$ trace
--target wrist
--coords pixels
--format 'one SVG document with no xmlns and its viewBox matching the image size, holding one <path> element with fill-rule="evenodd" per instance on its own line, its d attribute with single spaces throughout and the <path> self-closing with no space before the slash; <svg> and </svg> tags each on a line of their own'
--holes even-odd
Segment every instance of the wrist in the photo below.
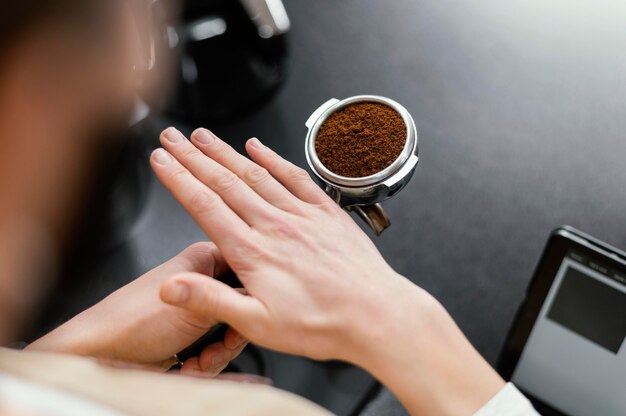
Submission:
<svg viewBox="0 0 626 416">
<path fill-rule="evenodd" d="M 357 359 L 352 362 L 367 370 L 394 392 L 411 413 L 462 414 L 472 414 L 498 392 L 505 384 L 501 378 L 472 346 L 440 303 L 424 290 L 402 277 L 383 297 L 377 301 L 383 305 L 368 317 L 369 323 L 368 328 L 362 328 L 356 337 L 360 337 L 360 351 L 352 355 Z"/>
<path fill-rule="evenodd" d="M 379 284 L 366 300 L 362 302 L 358 320 L 348 322 L 350 328 L 347 332 L 350 337 L 351 345 L 349 361 L 371 372 L 376 370 L 376 366 L 387 362 L 389 355 L 394 355 L 396 350 L 400 349 L 402 343 L 406 343 L 412 332 L 427 332 L 426 327 L 431 320 L 427 315 L 436 314 L 436 308 L 432 305 L 438 303 L 429 294 L 400 275 L 395 274 L 384 280 L 385 284 Z"/>
<path fill-rule="evenodd" d="M 95 326 L 95 322 L 91 322 L 91 308 L 76 316 L 50 332 L 28 345 L 26 349 L 31 350 L 86 356 L 95 357 L 99 357 L 104 349 L 101 344 L 104 342 L 105 334 L 94 334 Z"/>
</svg>

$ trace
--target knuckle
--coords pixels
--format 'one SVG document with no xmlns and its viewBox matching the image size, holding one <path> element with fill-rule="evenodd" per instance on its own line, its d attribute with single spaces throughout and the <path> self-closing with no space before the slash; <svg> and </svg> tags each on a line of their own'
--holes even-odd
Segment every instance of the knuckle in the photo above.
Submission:
<svg viewBox="0 0 626 416">
<path fill-rule="evenodd" d="M 306 333 L 312 333 L 319 334 L 328 332 L 330 324 L 327 318 L 314 314 L 308 314 L 302 318 L 300 324 Z"/>
<path fill-rule="evenodd" d="M 223 192 L 227 191 L 232 188 L 239 182 L 239 178 L 231 172 L 227 171 L 217 175 L 214 181 L 214 189 L 218 192 Z"/>
<path fill-rule="evenodd" d="M 229 261 L 233 269 L 248 270 L 255 268 L 259 261 L 265 258 L 267 254 L 261 245 L 252 239 L 248 238 L 240 241 L 236 246 L 232 248 L 232 256 Z"/>
<path fill-rule="evenodd" d="M 180 168 L 173 170 L 170 174 L 170 180 L 174 182 L 183 181 L 187 180 L 188 178 L 189 173 L 186 169 L 182 168 Z"/>
<path fill-rule="evenodd" d="M 197 280 L 191 286 L 191 296 L 189 297 L 188 306 L 192 311 L 201 313 L 204 316 L 213 317 L 215 311 L 224 311 L 229 306 L 227 302 L 225 302 L 222 292 L 216 289 L 210 280 Z"/>
<path fill-rule="evenodd" d="M 228 145 L 224 142 L 220 140 L 213 140 L 209 145 L 211 149 L 211 154 L 215 154 L 224 152 L 228 151 L 230 146 Z"/>
<path fill-rule="evenodd" d="M 290 221 L 283 219 L 276 219 L 272 221 L 271 228 L 273 233 L 283 238 L 295 239 L 301 236 L 302 232 L 300 227 L 298 227 Z"/>
<path fill-rule="evenodd" d="M 300 181 L 305 180 L 309 180 L 311 179 L 307 171 L 299 167 L 295 166 L 291 168 L 290 167 L 289 176 L 294 180 L 298 180 Z"/>
<path fill-rule="evenodd" d="M 324 213 L 329 214 L 334 217 L 339 216 L 346 214 L 343 208 L 337 203 L 328 197 L 326 200 L 322 200 L 318 205 Z"/>
<path fill-rule="evenodd" d="M 213 243 L 206 241 L 201 241 L 199 242 L 195 242 L 188 246 L 186 250 L 193 252 L 209 252 L 211 248 Z"/>
<path fill-rule="evenodd" d="M 272 151 L 268 151 L 266 156 L 265 154 L 266 160 L 266 165 L 268 166 L 281 167 L 287 162 L 281 157 L 276 153 Z"/>
<path fill-rule="evenodd" d="M 265 251 L 262 246 L 255 241 L 251 239 L 247 239 L 242 242 L 241 247 L 243 252 L 244 252 L 249 256 L 257 259 L 266 255 Z"/>
<path fill-rule="evenodd" d="M 214 211 L 218 204 L 217 198 L 211 195 L 205 191 L 199 191 L 195 194 L 194 194 L 190 201 L 190 208 L 193 213 L 198 214 L 208 214 Z"/>
<path fill-rule="evenodd" d="M 263 182 L 269 178 L 269 173 L 266 169 L 259 166 L 253 163 L 248 166 L 244 169 L 243 175 L 244 179 L 248 184 L 255 185 L 259 184 Z"/>
<path fill-rule="evenodd" d="M 193 146 L 186 146 L 181 152 L 182 157 L 185 159 L 192 159 L 196 158 L 199 154 L 198 150 Z"/>
<path fill-rule="evenodd" d="M 175 257 L 179 261 L 183 261 L 186 269 L 191 270 L 213 270 L 215 262 L 212 250 L 213 243 L 209 242 L 197 242 L 190 245 L 182 251 Z"/>
<path fill-rule="evenodd" d="M 224 310 L 227 306 L 223 300 L 223 297 L 218 290 L 212 290 L 212 288 L 205 287 L 205 289 L 203 292 L 203 302 L 210 307 L 211 310 Z"/>
</svg>

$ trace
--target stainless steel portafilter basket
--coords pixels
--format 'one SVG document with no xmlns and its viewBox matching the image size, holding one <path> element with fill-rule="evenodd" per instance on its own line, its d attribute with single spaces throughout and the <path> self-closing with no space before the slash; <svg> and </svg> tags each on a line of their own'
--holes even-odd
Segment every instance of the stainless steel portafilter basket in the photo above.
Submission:
<svg viewBox="0 0 626 416">
<path fill-rule="evenodd" d="M 308 129 L 305 146 L 306 159 L 316 178 L 325 189 L 326 193 L 342 207 L 355 212 L 369 225 L 376 235 L 380 235 L 390 224 L 389 218 L 379 203 L 397 194 L 408 182 L 412 176 L 418 162 L 418 138 L 413 118 L 405 108 L 395 101 L 385 97 L 372 95 L 358 95 L 341 100 L 333 98 L 327 101 L 314 111 L 305 124 Z M 402 118 L 406 126 L 406 141 L 402 151 L 396 160 L 383 170 L 372 175 L 363 177 L 345 177 L 332 172 L 321 163 L 316 153 L 315 142 L 319 130 L 324 122 L 331 114 L 352 104 L 370 102 L 384 104 L 396 110 Z"/>
</svg>

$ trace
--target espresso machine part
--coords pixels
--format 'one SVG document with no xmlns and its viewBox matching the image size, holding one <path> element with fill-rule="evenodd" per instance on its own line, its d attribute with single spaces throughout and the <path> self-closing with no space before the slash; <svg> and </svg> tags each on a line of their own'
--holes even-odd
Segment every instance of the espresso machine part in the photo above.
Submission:
<svg viewBox="0 0 626 416">
<path fill-rule="evenodd" d="M 257 108 L 269 99 L 286 78 L 288 61 L 286 37 L 290 27 L 290 22 L 281 0 L 188 0 L 184 4 L 181 22 L 170 33 L 171 44 L 178 52 L 178 62 L 177 81 L 172 94 L 166 105 L 166 111 L 174 116 L 195 122 L 211 122 L 238 117 Z"/>
<path fill-rule="evenodd" d="M 281 0 L 240 0 L 243 6 L 251 20 L 255 23 L 259 36 L 266 39 L 285 34 L 290 30 L 290 22 L 283 4 Z"/>
<path fill-rule="evenodd" d="M 326 193 L 342 207 L 355 212 L 367 223 L 376 235 L 380 235 L 390 224 L 389 218 L 380 204 L 398 193 L 410 181 L 418 162 L 418 137 L 414 121 L 408 111 L 401 105 L 395 101 L 385 97 L 373 95 L 360 95 L 339 100 L 334 98 L 329 100 L 314 111 L 305 124 L 308 129 L 305 145 L 305 153 L 307 161 L 315 176 L 325 189 Z M 387 105 L 398 112 L 406 125 L 406 141 L 402 151 L 396 160 L 383 170 L 372 175 L 364 177 L 348 177 L 339 175 L 329 170 L 320 162 L 315 149 L 315 139 L 320 128 L 326 119 L 333 113 L 350 105 L 365 102 L 372 102 Z"/>
</svg>

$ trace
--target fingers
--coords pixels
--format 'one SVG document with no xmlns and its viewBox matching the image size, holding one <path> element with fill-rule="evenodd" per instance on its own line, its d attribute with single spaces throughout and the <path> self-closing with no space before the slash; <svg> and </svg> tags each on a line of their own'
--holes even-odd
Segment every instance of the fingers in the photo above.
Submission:
<svg viewBox="0 0 626 416">
<path fill-rule="evenodd" d="M 224 342 L 218 342 L 210 345 L 203 350 L 198 357 L 193 357 L 185 361 L 181 369 L 181 374 L 188 375 L 198 375 L 199 372 L 203 376 L 210 377 L 214 377 L 223 371 L 228 365 L 233 360 L 241 353 L 247 344 L 247 340 L 231 328 L 225 333 Z"/>
<path fill-rule="evenodd" d="M 230 270 L 230 267 L 219 249 L 215 244 L 211 242 L 209 246 L 214 262 L 213 274 L 211 276 L 217 277 L 222 275 Z"/>
<path fill-rule="evenodd" d="M 187 266 L 179 271 L 190 271 L 210 275 L 208 276 L 217 277 L 228 271 L 229 267 L 217 246 L 212 242 L 199 242 L 191 245 L 185 249 L 176 256 L 176 260 L 182 260 L 187 262 Z"/>
<path fill-rule="evenodd" d="M 199 357 L 192 357 L 185 361 L 182 365 L 180 370 L 180 374 L 186 376 L 204 378 L 213 378 L 220 374 L 223 370 L 228 364 L 227 362 L 223 367 L 215 368 L 208 368 L 204 370 L 200 367 L 199 361 Z"/>
<path fill-rule="evenodd" d="M 198 357 L 192 357 L 188 359 L 182 364 L 182 366 L 180 372 L 181 374 L 186 375 L 194 375 L 197 373 L 201 372 L 200 366 L 199 365 L 199 361 Z"/>
<path fill-rule="evenodd" d="M 307 172 L 284 159 L 267 147 L 262 144 L 258 139 L 254 138 L 248 141 L 246 145 L 246 149 L 252 160 L 269 171 L 269 173 L 281 183 L 294 195 L 303 201 L 313 204 L 320 204 L 329 202 L 329 198 L 321 188 L 314 183 Z"/>
<path fill-rule="evenodd" d="M 223 342 L 226 348 L 231 350 L 235 350 L 243 344 L 247 344 L 247 339 L 241 335 L 235 330 L 232 328 L 230 328 L 226 331 Z"/>
<path fill-rule="evenodd" d="M 288 211 L 297 211 L 299 201 L 276 180 L 269 173 L 266 169 L 261 167 L 236 151 L 231 147 L 207 129 L 199 128 L 194 131 L 190 138 L 194 145 L 206 155 L 232 172 L 240 178 L 259 195 L 268 202 L 278 208 Z"/>
<path fill-rule="evenodd" d="M 184 273 L 174 276 L 162 284 L 160 293 L 161 299 L 166 303 L 183 308 L 203 316 L 211 317 L 218 321 L 227 323 L 235 328 L 245 329 L 254 323 L 264 319 L 266 312 L 265 308 L 261 302 L 253 297 L 245 295 L 215 279 L 208 279 L 203 275 L 196 273 Z"/>
<path fill-rule="evenodd" d="M 276 208 L 268 203 L 245 183 L 238 175 L 226 167 L 207 156 L 186 139 L 183 134 L 173 127 L 169 127 L 161 133 L 161 143 L 166 150 L 195 177 L 201 182 L 206 185 L 219 195 L 224 202 L 238 215 L 251 226 L 268 220 L 268 213 Z M 222 158 L 232 157 L 232 153 Z"/>
<path fill-rule="evenodd" d="M 215 377 L 225 369 L 231 361 L 235 359 L 243 350 L 247 344 L 246 340 L 240 337 L 239 344 L 231 348 L 226 346 L 226 342 L 220 342 L 212 344 L 205 348 L 201 353 L 199 357 L 193 357 L 185 361 L 181 369 L 181 374 L 186 375 L 196 375 L 200 373 L 204 376 Z"/>
<path fill-rule="evenodd" d="M 236 248 L 239 242 L 249 240 L 251 228 L 226 205 L 219 195 L 202 183 L 196 178 L 164 149 L 157 149 L 152 153 L 151 160 L 152 167 L 160 181 L 175 197 L 213 241 L 225 251 L 229 248 Z"/>
<path fill-rule="evenodd" d="M 199 366 L 202 371 L 209 371 L 220 372 L 227 366 L 229 362 L 235 359 L 243 350 L 247 344 L 247 340 L 241 337 L 239 344 L 232 348 L 228 348 L 225 342 L 216 343 L 209 346 L 203 350 L 198 358 Z"/>
</svg>

